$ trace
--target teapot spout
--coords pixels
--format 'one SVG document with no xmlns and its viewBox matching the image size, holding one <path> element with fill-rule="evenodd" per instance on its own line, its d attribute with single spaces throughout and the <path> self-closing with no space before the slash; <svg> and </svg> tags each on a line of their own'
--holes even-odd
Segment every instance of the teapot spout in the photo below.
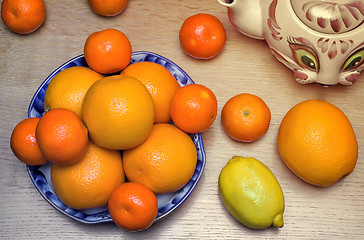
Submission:
<svg viewBox="0 0 364 240">
<path fill-rule="evenodd" d="M 232 0 L 218 0 L 218 2 L 222 5 L 226 7 L 233 7 L 233 3 L 236 1 Z"/>
<path fill-rule="evenodd" d="M 263 18 L 260 0 L 217 0 L 221 5 L 228 8 L 228 16 L 230 21 L 235 28 L 240 32 L 250 37 L 263 40 L 264 39 L 263 30 Z"/>
</svg>

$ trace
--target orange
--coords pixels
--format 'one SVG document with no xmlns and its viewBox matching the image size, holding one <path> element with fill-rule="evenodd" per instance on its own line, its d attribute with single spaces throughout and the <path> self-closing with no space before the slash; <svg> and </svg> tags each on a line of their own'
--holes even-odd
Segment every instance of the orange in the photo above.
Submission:
<svg viewBox="0 0 364 240">
<path fill-rule="evenodd" d="M 180 29 L 179 36 L 180 43 L 185 53 L 196 59 L 210 59 L 214 57 L 221 52 L 225 44 L 226 39 L 226 35 L 225 30 L 223 25 L 218 18 L 210 14 L 199 13 L 195 15 L 188 17 L 184 22 Z"/>
<path fill-rule="evenodd" d="M 33 32 L 41 26 L 45 19 L 46 15 L 46 11 L 44 3 L 42 0 L 3 0 L 1 6 L 1 15 L 2 19 L 5 24 L 10 30 L 19 34 L 28 34 Z"/>
<path fill-rule="evenodd" d="M 36 128 L 36 138 L 41 151 L 47 160 L 55 164 L 66 165 L 79 161 L 86 153 L 89 140 L 87 128 L 83 124 L 79 117 L 72 111 L 65 109 L 55 109 L 47 112 L 41 117 Z"/>
<path fill-rule="evenodd" d="M 45 112 L 57 108 L 62 108 L 67 109 L 73 111 L 81 118 L 81 109 L 84 96 L 91 85 L 95 82 L 104 76 L 88 68 L 81 66 L 76 66 L 69 68 L 63 70 L 54 76 L 51 80 L 47 88 L 44 101 L 44 108 Z"/>
<path fill-rule="evenodd" d="M 88 3 L 93 11 L 98 14 L 104 16 L 115 16 L 119 14 L 126 8 L 128 1 L 129 0 L 88 0 Z"/>
<path fill-rule="evenodd" d="M 216 97 L 212 91 L 208 88 L 202 85 L 198 84 L 191 84 L 183 87 L 178 90 L 173 99 L 172 102 L 170 114 L 173 121 L 176 125 L 178 127 L 182 130 L 189 133 L 197 133 L 202 132 L 208 129 L 213 123 L 216 118 L 217 114 L 217 101 Z"/>
<path fill-rule="evenodd" d="M 96 145 L 90 141 L 87 148 L 87 152 L 81 160 L 73 164 L 65 166 L 61 166 L 53 164 L 51 167 L 51 179 L 56 194 L 63 203 L 72 208 L 78 209 L 82 209 L 106 206 L 112 192 L 121 184 L 125 182 L 125 176 L 123 171 L 122 160 L 120 152 L 103 148 Z"/>
<path fill-rule="evenodd" d="M 140 81 L 146 86 L 152 97 L 154 102 L 154 123 L 167 123 L 171 121 L 170 110 L 172 99 L 174 95 L 180 87 L 179 84 L 172 74 L 164 67 L 162 65 L 152 62 L 138 62 L 130 65 L 121 72 L 121 75 L 126 75 L 131 76 L 136 78 Z"/>
<path fill-rule="evenodd" d="M 111 216 L 114 222 L 120 227 L 126 230 L 131 231 L 138 231 L 146 229 L 153 223 L 157 215 L 158 211 L 158 203 L 156 195 L 149 189 L 143 185 L 139 183 L 132 182 L 128 182 L 121 185 L 111 194 L 108 204 L 108 208 Z"/>
<path fill-rule="evenodd" d="M 27 118 L 18 123 L 15 127 L 11 135 L 10 142 L 10 146 L 15 156 L 21 161 L 29 165 L 40 165 L 44 164 L 48 162 L 44 157 L 39 148 L 35 135 L 36 127 L 39 121 L 39 118 Z"/>
<path fill-rule="evenodd" d="M 130 62 L 132 53 L 132 49 L 130 41 L 124 33 L 118 30 L 114 29 L 108 29 L 101 31 L 92 33 L 87 39 L 84 46 L 84 56 L 87 63 L 92 69 L 100 73 L 105 74 L 109 74 L 117 72 L 125 68 Z"/>
<path fill-rule="evenodd" d="M 197 151 L 191 139 L 188 134 L 182 131 L 173 125 L 164 123 L 154 125 L 150 134 L 144 142 L 135 148 L 123 151 L 123 161 L 125 174 L 130 181 L 142 183 L 156 194 L 169 193 L 174 192 L 182 188 L 190 179 L 193 175 L 197 162 Z"/>
<path fill-rule="evenodd" d="M 358 145 L 354 131 L 349 120 L 343 112 L 337 107 L 332 104 L 322 100 L 312 99 L 300 103 L 291 108 L 284 117 L 281 123 L 278 134 L 278 148 L 281 156 L 287 167 L 299 177 L 305 181 L 314 185 L 323 186 L 327 186 L 331 185 L 343 177 L 348 175 L 354 170 L 358 156 Z"/>
<path fill-rule="evenodd" d="M 90 137 L 96 144 L 103 147 L 116 150 L 121 150 L 135 147 L 145 140 L 149 134 L 152 128 L 154 117 L 154 105 L 152 97 L 145 86 L 135 78 L 127 76 L 114 75 L 99 80 L 91 86 L 85 96 L 82 108 L 82 119 L 88 128 Z"/>
<path fill-rule="evenodd" d="M 247 93 L 243 93 L 235 96 L 229 99 L 225 104 L 222 110 L 221 115 L 221 119 L 224 130 L 235 140 L 243 142 L 251 142 L 256 140 L 264 135 L 267 131 L 269 127 L 271 118 L 271 114 L 270 110 L 264 101 L 259 97 L 255 95 Z"/>
</svg>

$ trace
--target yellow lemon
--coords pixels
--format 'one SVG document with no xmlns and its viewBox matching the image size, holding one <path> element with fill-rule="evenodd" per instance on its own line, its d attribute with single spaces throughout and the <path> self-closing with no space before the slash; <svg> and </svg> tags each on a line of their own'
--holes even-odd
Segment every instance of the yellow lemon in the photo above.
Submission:
<svg viewBox="0 0 364 240">
<path fill-rule="evenodd" d="M 255 229 L 262 229 L 270 227 L 272 225 L 276 227 L 283 227 L 284 198 L 282 190 L 277 180 L 268 167 L 255 158 L 236 156 L 230 159 L 220 173 L 218 182 L 220 195 L 225 206 L 232 216 L 246 226 Z"/>
</svg>

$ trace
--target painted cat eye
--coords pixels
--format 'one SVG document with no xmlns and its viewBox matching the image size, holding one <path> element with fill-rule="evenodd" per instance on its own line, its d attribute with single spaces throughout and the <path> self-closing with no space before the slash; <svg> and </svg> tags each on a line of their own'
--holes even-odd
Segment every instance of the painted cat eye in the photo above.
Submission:
<svg viewBox="0 0 364 240">
<path fill-rule="evenodd" d="M 354 53 L 347 59 L 342 68 L 343 71 L 347 71 L 352 70 L 360 66 L 364 63 L 364 49 L 359 49 L 361 50 L 357 51 Z"/>
<path fill-rule="evenodd" d="M 318 65 L 318 61 L 315 52 L 308 47 L 298 44 L 290 44 L 290 47 L 297 62 L 302 68 L 304 68 L 308 69 L 312 71 L 318 72 L 319 67 Z"/>
</svg>

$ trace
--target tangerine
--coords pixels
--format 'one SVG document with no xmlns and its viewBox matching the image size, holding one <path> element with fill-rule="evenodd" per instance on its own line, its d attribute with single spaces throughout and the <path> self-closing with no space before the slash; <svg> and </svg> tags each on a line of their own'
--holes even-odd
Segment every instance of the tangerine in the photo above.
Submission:
<svg viewBox="0 0 364 240">
<path fill-rule="evenodd" d="M 54 109 L 47 112 L 40 118 L 36 128 L 36 138 L 41 151 L 47 160 L 55 164 L 62 165 L 66 165 L 74 163 L 80 160 L 86 153 L 89 140 L 88 137 L 88 131 L 76 113 L 70 110 L 58 108 L 59 109 Z"/>
<path fill-rule="evenodd" d="M 202 85 L 198 84 L 191 84 L 183 87 L 178 90 L 174 97 L 172 101 L 170 114 L 173 121 L 176 125 L 178 127 L 182 130 L 189 133 L 197 133 L 202 132 L 206 130 L 212 125 L 216 118 L 218 109 L 216 96 L 214 94 L 210 89 Z"/>
<path fill-rule="evenodd" d="M 88 3 L 92 10 L 96 13 L 102 16 L 115 16 L 119 14 L 126 8 L 128 1 L 129 0 L 88 0 Z"/>
<path fill-rule="evenodd" d="M 33 32 L 39 28 L 45 20 L 46 16 L 46 10 L 44 2 L 41 0 L 3 0 L 1 6 L 1 15 L 2 19 L 5 24 L 10 30 L 19 34 L 28 34 Z"/>
<path fill-rule="evenodd" d="M 35 135 L 36 127 L 39 121 L 39 118 L 26 118 L 17 124 L 14 129 L 11 135 L 10 142 L 10 146 L 15 156 L 21 161 L 29 165 L 42 165 L 48 162 L 44 157 L 38 145 L 37 140 Z"/>
<path fill-rule="evenodd" d="M 120 227 L 126 230 L 131 231 L 138 231 L 146 229 L 152 224 L 156 217 L 158 212 L 158 203 L 156 195 L 148 188 L 142 184 L 134 182 L 126 182 L 113 191 L 108 202 L 108 208 L 111 216 L 114 222 Z"/>
<path fill-rule="evenodd" d="M 92 33 L 87 39 L 84 46 L 84 56 L 87 63 L 92 69 L 100 73 L 105 74 L 111 74 L 120 71 L 126 67 L 130 63 L 132 52 L 132 47 L 130 42 L 127 36 L 122 32 L 118 30 L 114 29 L 108 29 L 101 31 Z"/>
<path fill-rule="evenodd" d="M 243 93 L 235 96 L 229 99 L 225 104 L 222 110 L 221 115 L 221 119 L 224 129 L 228 134 L 231 137 L 235 140 L 243 142 L 251 142 L 256 140 L 264 135 L 267 131 L 269 127 L 271 118 L 271 113 L 269 108 L 263 100 L 259 97 L 255 95 L 247 93 Z"/>
<path fill-rule="evenodd" d="M 223 25 L 218 18 L 210 14 L 202 13 L 197 14 L 187 18 L 182 25 L 179 34 L 179 39 L 184 52 L 194 58 L 199 59 L 210 59 L 214 57 L 221 52 L 225 44 L 226 38 L 226 33 Z"/>
</svg>

